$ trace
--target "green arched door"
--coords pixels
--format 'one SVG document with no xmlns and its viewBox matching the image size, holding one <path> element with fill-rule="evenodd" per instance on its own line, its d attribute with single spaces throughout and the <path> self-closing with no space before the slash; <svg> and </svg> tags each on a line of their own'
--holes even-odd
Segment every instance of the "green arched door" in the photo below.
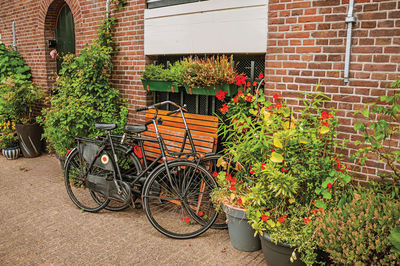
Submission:
<svg viewBox="0 0 400 266">
<path fill-rule="evenodd" d="M 73 16 L 69 7 L 66 3 L 60 11 L 57 19 L 56 30 L 56 45 L 57 53 L 62 56 L 68 53 L 75 53 L 75 42 L 74 21 Z M 57 73 L 61 68 L 61 60 L 57 59 Z"/>
</svg>

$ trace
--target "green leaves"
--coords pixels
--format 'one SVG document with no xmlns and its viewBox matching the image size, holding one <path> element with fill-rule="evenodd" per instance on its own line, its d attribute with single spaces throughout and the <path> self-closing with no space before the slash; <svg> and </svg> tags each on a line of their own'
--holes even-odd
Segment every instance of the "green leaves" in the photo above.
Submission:
<svg viewBox="0 0 400 266">
<path fill-rule="evenodd" d="M 276 152 L 272 152 L 270 160 L 275 163 L 279 163 L 283 162 L 283 156 L 280 154 Z"/>
<path fill-rule="evenodd" d="M 400 227 L 398 226 L 393 229 L 388 237 L 388 238 L 391 243 L 393 247 L 392 248 L 392 252 L 395 252 L 400 253 Z"/>
</svg>

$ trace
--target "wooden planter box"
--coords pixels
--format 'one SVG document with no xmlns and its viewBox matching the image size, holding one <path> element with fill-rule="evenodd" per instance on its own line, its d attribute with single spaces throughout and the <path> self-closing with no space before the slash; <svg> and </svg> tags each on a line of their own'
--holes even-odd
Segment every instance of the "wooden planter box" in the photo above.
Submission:
<svg viewBox="0 0 400 266">
<path fill-rule="evenodd" d="M 145 90 L 150 91 L 169 92 L 178 93 L 179 91 L 179 87 L 175 86 L 172 82 L 165 81 L 147 80 L 142 79 L 142 82 Z"/>
</svg>

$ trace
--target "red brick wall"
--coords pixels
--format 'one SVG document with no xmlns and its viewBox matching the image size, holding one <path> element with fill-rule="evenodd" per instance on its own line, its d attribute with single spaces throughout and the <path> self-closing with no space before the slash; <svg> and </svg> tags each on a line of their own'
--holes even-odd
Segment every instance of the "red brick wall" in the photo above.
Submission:
<svg viewBox="0 0 400 266">
<path fill-rule="evenodd" d="M 38 1 L 28 0 L 11 0 L 9 1 L 0 1 L 0 32 L 3 42 L 7 45 L 12 45 L 12 20 L 16 23 L 17 46 L 19 51 L 32 70 L 34 82 L 46 88 L 50 88 L 54 85 L 55 65 L 55 60 L 50 57 L 50 48 L 48 48 L 48 39 L 55 39 L 55 23 L 58 12 L 64 1 L 60 0 L 42 0 Z M 146 105 L 146 96 L 140 81 L 140 72 L 144 70 L 145 61 L 143 36 L 144 32 L 143 20 L 145 4 L 145 0 L 130 0 L 124 9 L 115 13 L 119 23 L 116 28 L 115 40 L 120 49 L 114 60 L 115 67 L 112 80 L 114 87 L 119 89 L 124 97 L 128 99 L 130 111 L 129 116 L 131 121 L 140 119 L 133 110 L 138 106 Z M 106 0 L 99 1 L 89 0 L 64 0 L 69 6 L 74 16 L 75 28 L 76 54 L 78 54 L 84 46 L 95 38 L 98 26 L 105 15 Z"/>
<path fill-rule="evenodd" d="M 389 82 L 400 78 L 400 1 L 370 0 L 355 0 L 354 15 L 358 20 L 353 26 L 350 73 L 350 81 L 348 85 L 343 84 L 347 24 L 345 22 L 348 6 L 348 0 L 319 0 L 309 1 L 287 0 L 269 0 L 268 37 L 268 45 L 266 57 L 266 94 L 271 95 L 279 90 L 291 105 L 298 106 L 300 102 L 295 99 L 298 91 L 309 91 L 318 83 L 323 83 L 322 88 L 334 101 L 328 106 L 340 109 L 337 113 L 340 123 L 339 138 L 347 138 L 353 141 L 359 138 L 353 130 L 353 126 L 356 120 L 353 115 L 354 110 L 362 109 L 365 104 L 376 100 L 378 96 L 387 93 L 385 87 Z M 363 180 L 373 178 L 377 173 L 377 168 L 382 168 L 383 164 L 372 156 L 366 165 L 356 170 L 360 173 L 359 178 Z M 347 157 L 356 150 L 351 143 L 348 150 L 343 151 Z M 398 142 L 394 140 L 394 145 L 398 146 Z"/>
</svg>

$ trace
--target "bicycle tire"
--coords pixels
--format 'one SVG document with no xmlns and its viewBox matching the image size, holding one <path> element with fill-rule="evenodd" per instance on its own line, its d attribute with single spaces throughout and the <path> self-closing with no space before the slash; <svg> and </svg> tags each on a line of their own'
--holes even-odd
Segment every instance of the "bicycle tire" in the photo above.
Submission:
<svg viewBox="0 0 400 266">
<path fill-rule="evenodd" d="M 66 188 L 68 195 L 74 204 L 79 208 L 84 211 L 91 212 L 97 212 L 107 206 L 110 200 L 106 200 L 100 203 L 95 201 L 93 198 L 93 191 L 86 187 L 86 177 L 85 172 L 89 164 L 81 157 L 77 148 L 75 149 L 71 151 L 67 159 L 65 166 L 65 172 L 64 179 Z M 96 174 L 95 171 L 97 169 L 93 169 L 93 174 Z"/>
<path fill-rule="evenodd" d="M 128 182 L 133 181 L 133 177 L 137 176 L 142 170 L 142 167 L 139 160 L 133 152 L 129 152 L 129 147 L 115 143 L 114 147 L 118 160 L 118 164 L 120 169 L 122 180 Z M 137 198 L 134 192 L 133 194 L 132 192 L 133 200 L 126 203 L 123 203 L 116 200 L 111 199 L 105 209 L 111 211 L 121 211 L 127 209 Z M 92 195 L 95 201 L 101 204 L 105 199 L 99 195 L 94 192 Z M 111 154 L 111 147 L 106 148 Z"/>
<path fill-rule="evenodd" d="M 219 154 L 214 154 L 212 155 L 207 155 L 202 159 L 200 163 L 212 176 L 214 172 L 218 172 L 223 170 L 223 168 L 222 167 L 218 167 L 217 164 L 218 160 L 223 156 Z M 214 229 L 227 229 L 228 227 L 226 220 L 227 220 L 225 212 L 221 211 L 220 211 L 216 220 L 212 225 L 211 228 Z"/>
<path fill-rule="evenodd" d="M 142 199 L 146 215 L 152 225 L 161 233 L 169 237 L 177 239 L 188 239 L 198 236 L 206 231 L 210 227 L 218 215 L 211 201 L 211 191 L 218 185 L 206 169 L 190 161 L 177 161 L 168 163 L 168 171 L 170 172 L 172 183 L 169 180 L 166 167 L 158 167 L 145 184 Z"/>
</svg>

